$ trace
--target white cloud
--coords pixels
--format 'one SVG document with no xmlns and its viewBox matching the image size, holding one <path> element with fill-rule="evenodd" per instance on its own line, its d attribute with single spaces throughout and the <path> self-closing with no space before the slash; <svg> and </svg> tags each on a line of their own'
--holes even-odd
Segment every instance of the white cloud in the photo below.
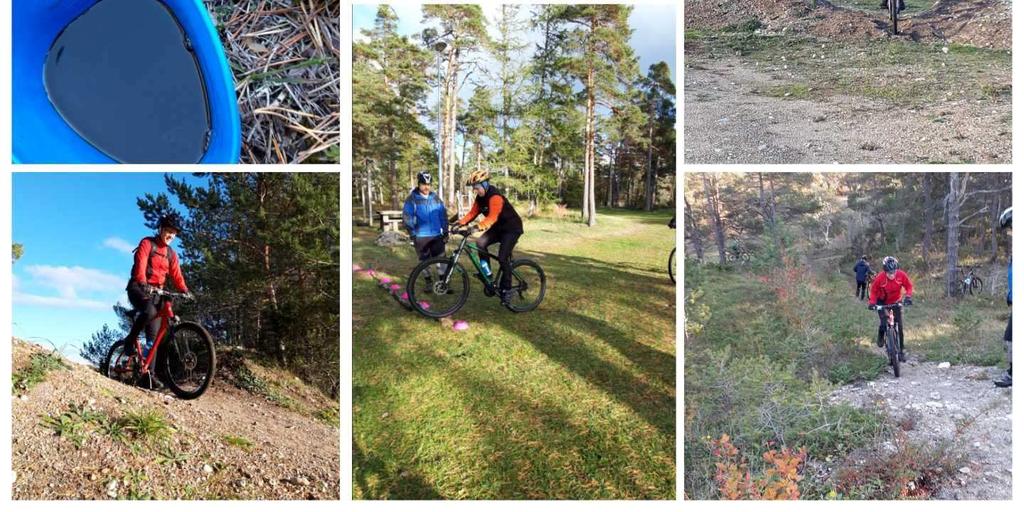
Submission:
<svg viewBox="0 0 1024 512">
<path fill-rule="evenodd" d="M 60 298 L 67 299 L 77 299 L 80 292 L 111 292 L 122 288 L 127 281 L 127 277 L 120 277 L 97 269 L 93 269 L 76 266 L 72 267 L 64 266 L 32 265 L 25 267 L 26 272 L 32 276 L 32 284 L 38 287 L 56 290 Z"/>
<path fill-rule="evenodd" d="M 104 310 L 108 310 L 112 307 L 112 303 L 94 300 L 75 298 L 44 296 L 15 292 L 13 298 L 15 304 L 38 306 L 43 306 L 57 308 Z"/>
<path fill-rule="evenodd" d="M 109 237 L 102 242 L 103 247 L 111 248 L 124 253 L 131 254 L 135 247 L 128 242 L 118 237 Z"/>
</svg>

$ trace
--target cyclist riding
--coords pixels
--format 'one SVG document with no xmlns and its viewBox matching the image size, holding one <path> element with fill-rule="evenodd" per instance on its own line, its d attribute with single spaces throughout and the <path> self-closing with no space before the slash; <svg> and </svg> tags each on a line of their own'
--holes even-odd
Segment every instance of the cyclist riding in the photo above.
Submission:
<svg viewBox="0 0 1024 512">
<path fill-rule="evenodd" d="M 445 254 L 445 240 L 448 234 L 447 211 L 442 201 L 431 189 L 432 178 L 429 172 L 420 172 L 417 177 L 418 184 L 416 188 L 411 191 L 404 204 L 403 211 L 403 221 L 412 239 L 420 261 Z"/>
<path fill-rule="evenodd" d="M 502 195 L 498 189 L 489 183 L 490 173 L 486 170 L 477 170 L 470 175 L 466 182 L 474 191 L 476 195 L 473 205 L 467 215 L 457 221 L 458 226 L 466 226 L 481 214 L 485 218 L 478 223 L 479 229 L 484 231 L 479 237 L 476 243 L 479 248 L 486 251 L 489 246 L 495 243 L 500 244 L 498 255 L 500 266 L 502 271 L 499 286 L 499 297 L 506 306 L 511 299 L 511 285 L 512 273 L 509 265 L 513 250 L 520 236 L 524 233 L 522 220 L 506 197 Z M 480 259 L 485 268 L 489 268 L 489 258 L 481 252 Z"/>
<path fill-rule="evenodd" d="M 178 256 L 169 245 L 182 230 L 182 221 L 178 215 L 173 213 L 159 218 L 157 235 L 143 238 L 134 252 L 134 261 L 129 282 L 126 288 L 129 301 L 138 314 L 125 341 L 125 355 L 130 356 L 135 354 L 135 341 L 144 328 L 146 332 L 147 346 L 153 343 L 160 325 L 154 292 L 163 288 L 169 276 L 178 291 L 190 295 L 180 268 Z"/>
<path fill-rule="evenodd" d="M 892 256 L 886 256 L 882 262 L 884 272 L 878 274 L 870 286 L 868 303 L 881 306 L 895 304 L 902 299 L 904 304 L 908 306 L 912 304 L 913 285 L 909 277 L 904 271 L 900 270 L 898 260 Z M 898 326 L 899 340 L 899 362 L 905 362 L 904 343 L 904 326 L 902 320 L 902 311 L 899 307 L 893 310 L 895 322 Z M 877 339 L 877 345 L 881 348 L 884 344 L 884 338 L 888 318 L 885 310 L 878 309 L 879 325 Z"/>
<path fill-rule="evenodd" d="M 871 272 L 868 255 L 862 255 L 853 269 L 856 275 L 856 288 L 855 295 L 860 300 L 864 300 L 867 289 L 867 280 L 868 276 Z"/>
<path fill-rule="evenodd" d="M 1012 257 L 1007 266 L 1008 288 L 1006 298 L 1007 306 L 1011 308 L 1011 314 L 1008 320 L 1004 335 L 1004 341 L 1007 354 L 1007 358 L 1010 363 L 1008 368 L 1000 381 L 994 382 L 997 387 L 1012 387 Z M 1002 229 L 1012 230 L 1011 224 L 1012 216 L 1012 207 L 1008 207 L 1000 216 L 999 222 Z"/>
<path fill-rule="evenodd" d="M 899 12 L 901 12 L 906 9 L 904 0 L 899 0 L 899 4 L 898 8 Z M 880 7 L 882 9 L 888 9 L 888 1 L 890 0 L 881 0 Z"/>
</svg>

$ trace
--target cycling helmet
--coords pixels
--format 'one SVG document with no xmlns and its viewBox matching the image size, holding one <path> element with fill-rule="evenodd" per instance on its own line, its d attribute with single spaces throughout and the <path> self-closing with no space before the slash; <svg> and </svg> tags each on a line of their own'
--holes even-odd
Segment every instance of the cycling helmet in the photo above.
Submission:
<svg viewBox="0 0 1024 512">
<path fill-rule="evenodd" d="M 886 256 L 882 262 L 883 269 L 887 272 L 893 272 L 899 268 L 899 262 L 895 257 L 891 256 Z"/>
<path fill-rule="evenodd" d="M 427 185 L 432 184 L 432 178 L 429 172 L 424 171 L 417 174 L 417 181 L 418 185 L 428 184 Z"/>
<path fill-rule="evenodd" d="M 1001 214 L 999 218 L 999 223 L 1000 227 L 1004 229 L 1010 227 L 1011 227 L 1012 206 L 1005 209 Z"/>
<path fill-rule="evenodd" d="M 479 170 L 472 172 L 466 181 L 466 185 L 473 186 L 489 180 L 490 174 L 488 170 Z"/>
<path fill-rule="evenodd" d="M 183 230 L 182 227 L 183 224 L 180 216 L 175 213 L 171 213 L 163 216 L 159 220 L 158 225 L 158 229 L 171 228 L 179 232 Z"/>
</svg>

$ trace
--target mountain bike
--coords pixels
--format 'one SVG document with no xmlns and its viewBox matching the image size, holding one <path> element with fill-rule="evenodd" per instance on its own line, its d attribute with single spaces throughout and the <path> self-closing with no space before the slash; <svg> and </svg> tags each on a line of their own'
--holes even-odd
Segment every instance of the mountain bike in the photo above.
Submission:
<svg viewBox="0 0 1024 512">
<path fill-rule="evenodd" d="M 672 248 L 668 261 L 668 271 L 670 279 L 672 283 L 676 283 L 675 276 L 676 261 L 675 258 L 676 248 Z"/>
<path fill-rule="evenodd" d="M 976 290 L 979 294 L 981 291 L 983 286 L 983 282 L 981 278 L 976 276 L 974 268 L 970 268 L 965 272 L 962 267 L 960 270 L 960 286 L 962 295 L 968 295 L 966 294 L 974 295 Z"/>
<path fill-rule="evenodd" d="M 900 0 L 888 0 L 888 11 L 893 35 L 899 35 L 898 27 L 899 9 Z"/>
<path fill-rule="evenodd" d="M 160 326 L 151 348 L 146 353 L 139 339 L 132 340 L 121 340 L 111 345 L 100 372 L 112 379 L 133 385 L 148 380 L 151 386 L 153 375 L 177 396 L 182 399 L 195 399 L 202 395 L 211 383 L 215 372 L 216 358 L 212 336 L 198 323 L 182 320 L 173 313 L 172 302 L 176 299 L 190 300 L 192 295 L 156 290 L 152 294 L 155 298 Z M 136 344 L 135 355 L 125 356 L 125 343 L 128 341 Z"/>
<path fill-rule="evenodd" d="M 675 271 L 676 267 L 675 262 L 675 253 L 676 249 L 672 248 L 668 261 L 668 271 L 670 279 L 672 283 L 676 283 L 675 276 Z M 667 226 L 671 229 L 676 229 L 675 221 L 675 217 L 673 217 Z"/>
<path fill-rule="evenodd" d="M 876 305 L 869 305 L 869 309 L 874 311 L 885 310 L 887 314 L 887 324 L 885 332 L 885 346 L 890 366 L 892 366 L 895 378 L 900 378 L 899 343 L 899 331 L 903 326 L 895 323 L 893 309 L 904 308 L 902 301 L 893 304 L 880 306 Z"/>
<path fill-rule="evenodd" d="M 470 294 L 470 276 L 459 261 L 463 253 L 467 254 L 475 270 L 475 277 L 483 284 L 485 296 L 492 297 L 497 294 L 503 271 L 499 268 L 496 273 L 491 273 L 479 259 L 484 254 L 497 264 L 498 258 L 469 241 L 472 230 L 453 227 L 451 233 L 463 237 L 451 256 L 439 256 L 422 261 L 411 273 L 407 283 L 407 292 L 410 306 L 422 315 L 432 318 L 443 318 L 458 312 L 465 304 Z M 540 265 L 530 259 L 514 259 L 510 261 L 511 274 L 511 298 L 504 306 L 515 313 L 529 312 L 538 307 L 544 297 L 546 289 L 546 277 Z"/>
</svg>

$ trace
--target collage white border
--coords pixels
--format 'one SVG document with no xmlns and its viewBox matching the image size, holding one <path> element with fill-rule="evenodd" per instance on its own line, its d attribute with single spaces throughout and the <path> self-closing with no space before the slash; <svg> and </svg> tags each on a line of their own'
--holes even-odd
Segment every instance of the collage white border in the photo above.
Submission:
<svg viewBox="0 0 1024 512">
<path fill-rule="evenodd" d="M 403 511 L 464 510 L 512 511 L 524 509 L 565 512 L 571 511 L 698 510 L 760 511 L 789 510 L 861 510 L 865 502 L 733 502 L 683 501 L 683 395 L 685 377 L 683 373 L 683 287 L 681 277 L 677 292 L 676 322 L 677 326 L 676 372 L 677 470 L 676 501 L 470 501 L 454 502 L 396 501 L 350 501 L 352 492 L 351 436 L 351 386 L 347 387 L 341 398 L 341 501 L 260 501 L 164 502 L 151 505 L 128 502 L 67 501 L 61 502 L 11 501 L 11 422 L 0 420 L 0 459 L 4 463 L 0 476 L 0 507 L 6 510 L 40 511 L 69 507 L 82 511 L 128 510 L 140 506 L 154 506 L 173 511 L 235 510 L 272 511 L 281 506 L 290 508 L 300 506 L 307 510 Z M 235 167 L 204 166 L 203 170 L 289 171 L 341 172 L 341 308 L 341 380 L 350 384 L 352 373 L 351 349 L 352 345 L 351 245 L 346 243 L 352 237 L 352 213 L 351 192 L 351 119 L 351 52 L 353 3 L 374 3 L 341 1 L 342 128 L 341 165 L 302 166 L 270 165 Z M 949 166 L 905 165 L 896 166 L 876 165 L 683 165 L 684 76 L 683 32 L 684 2 L 651 0 L 647 2 L 625 1 L 621 3 L 676 4 L 677 177 L 686 172 L 764 171 L 769 172 L 929 172 L 956 170 L 963 172 L 1005 172 L 1015 169 L 1016 165 L 971 165 Z M 0 114 L 0 155 L 11 155 L 11 57 L 11 2 L 4 2 L 0 25 L 0 53 L 3 59 L 0 69 L 0 95 L 4 102 Z M 0 284 L 4 288 L 0 300 L 0 361 L 4 382 L 9 382 L 11 369 L 11 320 L 11 261 L 2 257 Z M 3 214 L 0 224 L 0 247 L 11 243 L 12 167 L 9 157 L 0 159 L 3 171 L 0 177 L 0 208 Z M 928 501 L 924 502 L 869 502 L 872 508 L 880 510 L 923 510 L 926 506 L 931 512 L 958 511 L 964 506 L 959 502 Z M 46 171 L 125 172 L 125 168 L 115 165 L 65 166 L 18 165 L 16 171 Z M 128 170 L 142 172 L 191 171 L 197 166 L 168 165 L 156 166 L 133 166 Z M 1013 501 L 971 503 L 989 510 L 1011 510 Z M 9 393 L 0 393 L 0 414 L 10 419 L 12 401 Z M 1013 82 L 1021 85 L 1021 58 L 1013 52 Z M 1024 185 L 1014 180 L 1013 201 L 1020 204 Z M 1021 478 L 1015 478 L 1013 495 L 1023 502 Z M 1014 425 L 1020 424 L 1020 401 L 1014 396 Z M 1013 133 L 1021 133 L 1022 114 L 1013 117 Z M 1014 163 L 1020 161 L 1019 136 L 1013 142 Z M 545 3 L 611 3 L 589 0 L 576 2 L 550 0 Z M 682 204 L 683 181 L 677 185 L 677 205 Z M 676 229 L 677 247 L 682 247 L 684 231 Z M 1020 9 L 1013 9 L 1014 26 L 1020 26 Z M 1014 446 L 1020 447 L 1020 429 L 1014 431 Z M 1013 105 L 1020 105 L 1021 95 L 1014 88 Z M 1014 49 L 1021 37 L 1013 30 Z M 1021 285 L 1019 279 L 1014 294 L 1020 296 Z M 1016 467 L 1019 460 L 1018 447 L 1013 458 Z M 483 1 L 450 3 L 495 3 Z M 1014 241 L 1015 253 L 1021 243 Z"/>
</svg>

